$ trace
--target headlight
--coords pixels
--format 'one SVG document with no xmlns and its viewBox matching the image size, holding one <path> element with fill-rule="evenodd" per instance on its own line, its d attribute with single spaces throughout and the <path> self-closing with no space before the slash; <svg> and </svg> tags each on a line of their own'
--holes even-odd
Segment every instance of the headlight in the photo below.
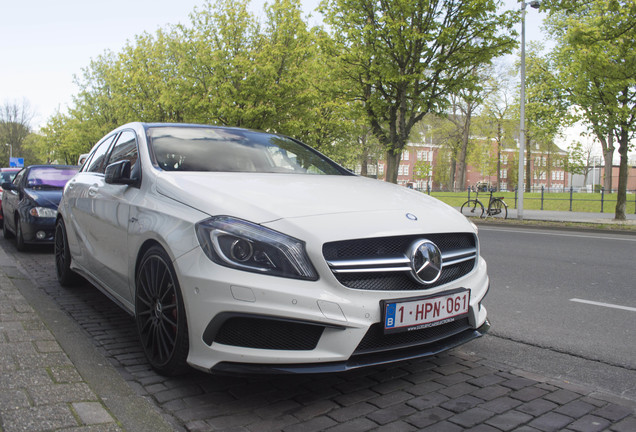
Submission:
<svg viewBox="0 0 636 432">
<path fill-rule="evenodd" d="M 305 244 L 300 240 L 288 236 L 260 225 L 227 216 L 218 216 L 203 221 L 196 224 L 196 233 L 203 250 L 210 259 L 216 263 L 228 267 L 275 276 L 309 280 L 318 280 L 317 274 L 305 252 Z"/>
<path fill-rule="evenodd" d="M 53 217 L 53 218 L 57 216 L 57 210 L 45 207 L 34 207 L 29 210 L 30 215 L 36 217 L 45 217 L 49 218 Z"/>
</svg>

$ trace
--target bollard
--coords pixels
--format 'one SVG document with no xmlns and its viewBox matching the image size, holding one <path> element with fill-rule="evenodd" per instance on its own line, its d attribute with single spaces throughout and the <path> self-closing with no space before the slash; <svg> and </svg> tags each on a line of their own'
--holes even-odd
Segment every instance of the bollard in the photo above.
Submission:
<svg viewBox="0 0 636 432">
<path fill-rule="evenodd" d="M 572 207 L 573 193 L 573 188 L 571 185 L 570 190 L 570 206 L 569 211 L 572 211 Z"/>
<path fill-rule="evenodd" d="M 541 186 L 541 210 L 544 210 L 544 186 Z"/>
</svg>

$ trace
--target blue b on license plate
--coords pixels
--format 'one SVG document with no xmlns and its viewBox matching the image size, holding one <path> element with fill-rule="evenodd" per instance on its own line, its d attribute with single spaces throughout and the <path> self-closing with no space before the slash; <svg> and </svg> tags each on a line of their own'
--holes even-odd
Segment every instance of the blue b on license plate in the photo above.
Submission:
<svg viewBox="0 0 636 432">
<path fill-rule="evenodd" d="M 414 330 L 440 325 L 453 321 L 459 317 L 468 313 L 470 302 L 470 290 L 462 289 L 441 295 L 426 297 L 383 301 L 384 329 L 386 333 Z"/>
</svg>

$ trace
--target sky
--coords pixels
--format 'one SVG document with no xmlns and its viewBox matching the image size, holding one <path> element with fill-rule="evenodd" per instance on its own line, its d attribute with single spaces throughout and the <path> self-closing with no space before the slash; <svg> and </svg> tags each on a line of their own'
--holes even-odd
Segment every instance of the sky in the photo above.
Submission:
<svg viewBox="0 0 636 432">
<path fill-rule="evenodd" d="M 33 127 L 37 127 L 45 124 L 58 110 L 65 113 L 78 89 L 74 83 L 74 76 L 81 76 L 82 70 L 88 67 L 91 61 L 107 51 L 120 52 L 127 43 L 144 32 L 153 34 L 160 28 L 180 23 L 188 25 L 190 13 L 197 7 L 201 8 L 205 0 L 111 0 L 107 2 L 97 2 L 93 0 L 31 0 L 27 1 L 11 0 L 0 0 L 0 104 L 27 102 L 35 114 Z M 541 40 L 543 36 L 540 30 L 541 20 L 544 15 L 529 7 L 526 22 L 526 41 Z M 320 15 L 314 11 L 320 0 L 302 0 L 304 14 Z M 252 0 L 252 11 L 262 16 L 264 0 Z M 516 9 L 520 6 L 515 0 L 504 0 L 506 7 Z"/>
</svg>

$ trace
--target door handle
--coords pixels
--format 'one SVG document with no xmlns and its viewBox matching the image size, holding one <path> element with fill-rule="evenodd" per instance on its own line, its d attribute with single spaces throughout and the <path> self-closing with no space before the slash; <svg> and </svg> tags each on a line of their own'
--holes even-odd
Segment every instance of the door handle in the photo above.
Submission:
<svg viewBox="0 0 636 432">
<path fill-rule="evenodd" d="M 88 188 L 88 195 L 92 197 L 96 195 L 98 191 L 98 188 L 93 186 L 92 186 Z"/>
</svg>

